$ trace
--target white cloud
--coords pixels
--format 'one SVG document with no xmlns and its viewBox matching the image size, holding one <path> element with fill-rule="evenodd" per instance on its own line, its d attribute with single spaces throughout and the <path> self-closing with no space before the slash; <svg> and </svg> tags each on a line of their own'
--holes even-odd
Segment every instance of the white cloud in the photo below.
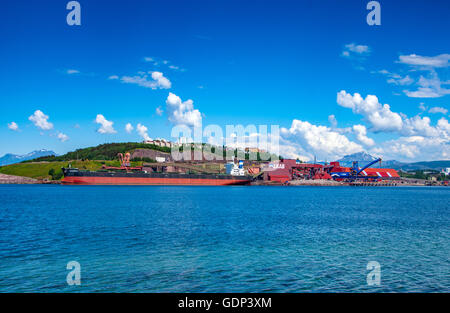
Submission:
<svg viewBox="0 0 450 313">
<path fill-rule="evenodd" d="M 119 79 L 119 76 L 115 75 L 112 75 L 107 78 L 110 80 L 115 80 Z"/>
<path fill-rule="evenodd" d="M 390 84 L 398 85 L 401 86 L 410 85 L 415 82 L 414 81 L 409 75 L 407 75 L 403 77 L 399 74 L 391 72 L 385 69 L 378 71 L 373 71 L 370 73 L 376 73 L 381 74 L 388 77 L 387 82 Z"/>
<path fill-rule="evenodd" d="M 448 110 L 442 107 L 433 107 L 431 108 L 430 108 L 428 112 L 431 113 L 438 113 L 447 114 L 448 112 Z"/>
<path fill-rule="evenodd" d="M 439 136 L 439 131 L 437 128 L 430 125 L 431 121 L 429 117 L 422 117 L 417 115 L 413 117 L 404 119 L 404 123 L 403 128 L 401 134 L 410 136 L 415 135 L 430 137 L 434 137 Z"/>
<path fill-rule="evenodd" d="M 96 123 L 101 125 L 97 132 L 103 134 L 111 134 L 116 133 L 116 132 L 113 127 L 113 124 L 115 124 L 111 121 L 106 120 L 106 119 L 102 114 L 98 114 L 95 121 Z"/>
<path fill-rule="evenodd" d="M 167 98 L 166 103 L 166 109 L 168 116 L 169 121 L 176 125 L 197 126 L 201 126 L 202 116 L 199 110 L 195 109 L 193 105 L 193 100 L 190 99 L 183 102 L 180 97 L 170 92 Z"/>
<path fill-rule="evenodd" d="M 375 145 L 375 144 L 374 140 L 368 137 L 367 136 L 367 130 L 365 126 L 363 125 L 358 124 L 353 126 L 353 130 L 355 133 L 357 140 L 363 144 L 367 146 L 371 146 Z"/>
<path fill-rule="evenodd" d="M 35 126 L 43 130 L 50 130 L 53 128 L 53 124 L 49 122 L 48 123 L 49 116 L 45 115 L 42 111 L 38 110 L 36 110 L 33 115 L 32 114 L 29 118 L 29 120 L 33 122 Z"/>
<path fill-rule="evenodd" d="M 388 83 L 398 85 L 404 86 L 405 85 L 410 85 L 415 82 L 414 81 L 409 75 L 406 75 L 406 76 L 402 78 L 403 77 L 394 78 L 394 77 L 387 80 Z"/>
<path fill-rule="evenodd" d="M 73 69 L 69 69 L 65 72 L 70 75 L 74 74 L 78 74 L 81 72 L 78 70 Z"/>
<path fill-rule="evenodd" d="M 139 123 L 137 126 L 137 131 L 141 137 L 145 140 L 151 140 L 151 139 L 148 134 L 148 128 L 145 126 Z"/>
<path fill-rule="evenodd" d="M 370 48 L 366 45 L 358 45 L 354 43 L 349 43 L 351 44 L 346 44 L 342 53 L 343 56 L 349 57 L 352 53 L 361 55 L 370 53 Z"/>
<path fill-rule="evenodd" d="M 328 118 L 328 120 L 333 128 L 336 128 L 338 123 L 336 118 L 335 115 L 329 115 Z"/>
<path fill-rule="evenodd" d="M 325 126 L 317 126 L 305 121 L 294 119 L 290 128 L 289 129 L 281 128 L 281 136 L 285 141 L 287 143 L 296 148 L 297 154 L 302 154 L 308 156 L 310 160 L 315 155 L 320 158 L 329 160 L 336 159 L 345 155 L 361 151 L 363 150 L 362 146 L 356 143 L 351 141 L 345 136 Z"/>
<path fill-rule="evenodd" d="M 431 138 L 439 138 L 444 139 L 449 138 L 449 132 L 446 125 L 447 120 L 443 118 L 436 126 L 432 126 L 430 118 L 426 116 L 422 117 L 419 115 L 413 117 L 409 117 L 401 113 L 392 112 L 388 104 L 381 105 L 376 96 L 368 95 L 364 100 L 357 92 L 353 96 L 344 91 L 338 92 L 338 104 L 344 107 L 351 108 L 353 112 L 363 115 L 370 125 L 372 130 L 376 132 L 395 132 L 402 136 L 419 136 Z"/>
<path fill-rule="evenodd" d="M 414 91 L 404 90 L 404 92 L 408 97 L 415 98 L 437 98 L 443 96 L 434 90 L 430 88 L 420 88 L 416 91 Z"/>
<path fill-rule="evenodd" d="M 142 87 L 154 89 L 167 89 L 171 88 L 171 82 L 160 72 L 155 71 L 146 73 L 140 72 L 135 76 L 123 76 L 121 79 L 122 82 L 132 84 L 136 84 Z M 151 78 L 150 80 L 148 74 L 151 74 Z"/>
<path fill-rule="evenodd" d="M 411 136 L 407 137 L 403 137 L 385 142 L 381 144 L 384 148 L 384 159 L 394 159 L 402 161 L 420 161 L 450 159 L 450 149 L 449 140 L 447 139 L 435 137 L 436 138 L 429 138 L 421 136 Z"/>
<path fill-rule="evenodd" d="M 162 108 L 160 107 L 162 106 L 158 106 L 155 110 L 155 113 L 160 116 L 162 116 L 163 112 Z"/>
<path fill-rule="evenodd" d="M 433 67 L 437 67 L 441 68 L 449 66 L 450 54 L 443 54 L 436 56 L 432 57 L 422 56 L 414 54 L 409 54 L 411 55 L 403 55 L 399 56 L 398 64 L 399 63 L 401 63 L 409 65 L 418 66 Z"/>
<path fill-rule="evenodd" d="M 61 142 L 65 142 L 65 141 L 69 140 L 69 137 L 65 134 L 60 132 L 57 136 L 58 138 Z"/>
<path fill-rule="evenodd" d="M 442 118 L 438 120 L 437 127 L 438 129 L 444 137 L 448 140 L 450 140 L 450 125 L 447 119 L 443 117 Z"/>
<path fill-rule="evenodd" d="M 146 57 L 143 59 L 147 62 L 154 62 L 154 58 L 150 57 Z"/>
<path fill-rule="evenodd" d="M 130 124 L 132 123 L 127 123 L 125 127 L 126 132 L 130 134 L 133 130 L 134 129 L 132 125 Z"/>
<path fill-rule="evenodd" d="M 399 86 L 409 86 L 416 82 L 417 87 L 415 90 L 410 87 L 409 89 L 404 89 L 403 92 L 406 96 L 413 98 L 436 98 L 445 96 L 450 94 L 450 89 L 445 87 L 445 85 L 449 85 L 450 81 L 442 81 L 439 77 L 437 71 L 448 68 L 450 65 L 450 54 L 443 54 L 435 56 L 422 56 L 414 54 L 408 55 L 400 55 L 396 63 L 408 66 L 409 74 L 403 77 L 398 74 L 390 72 L 386 70 L 378 71 L 378 73 L 388 76 L 387 82 Z M 426 76 L 416 74 L 414 73 L 426 72 Z"/>
<path fill-rule="evenodd" d="M 13 131 L 19 131 L 19 127 L 17 123 L 13 122 L 9 123 L 8 124 L 8 128 Z"/>
<path fill-rule="evenodd" d="M 450 89 L 442 88 L 442 84 L 443 85 L 449 84 L 449 82 L 442 82 L 435 71 L 432 71 L 427 79 L 422 75 L 417 83 L 420 87 L 415 91 L 404 90 L 404 92 L 408 97 L 419 98 L 434 98 L 441 97 L 445 95 L 450 94 Z"/>
<path fill-rule="evenodd" d="M 447 119 L 443 117 L 433 126 L 429 117 L 417 115 L 412 118 L 400 113 L 392 112 L 389 106 L 380 104 L 377 97 L 369 95 L 364 99 L 356 92 L 353 96 L 342 90 L 338 95 L 338 104 L 344 107 L 351 108 L 353 112 L 363 115 L 372 127 L 373 131 L 391 132 L 395 132 L 402 137 L 377 144 L 376 153 L 383 154 L 384 159 L 396 159 L 402 161 L 433 160 L 446 159 L 450 159 L 450 126 Z M 357 139 L 367 146 L 373 146 L 374 141 L 366 136 L 366 128 L 362 125 L 355 125 L 353 129 Z M 434 111 L 443 113 L 442 108 L 437 107 Z M 426 107 L 421 103 L 422 111 L 426 111 Z M 375 151 L 373 147 L 371 151 Z"/>
<path fill-rule="evenodd" d="M 341 106 L 352 109 L 353 112 L 364 116 L 371 126 L 371 130 L 375 132 L 382 131 L 401 131 L 403 124 L 400 114 L 391 111 L 389 104 L 380 104 L 377 97 L 373 95 L 368 95 L 364 100 L 359 93 L 355 93 L 353 96 L 342 89 L 337 95 L 337 103 Z"/>
</svg>

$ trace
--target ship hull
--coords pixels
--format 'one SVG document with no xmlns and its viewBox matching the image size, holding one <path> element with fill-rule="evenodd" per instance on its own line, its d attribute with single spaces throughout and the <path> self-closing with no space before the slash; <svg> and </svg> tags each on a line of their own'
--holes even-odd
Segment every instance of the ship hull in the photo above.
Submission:
<svg viewBox="0 0 450 313">
<path fill-rule="evenodd" d="M 235 177 L 228 175 L 204 175 L 174 174 L 120 173 L 109 173 L 83 172 L 70 173 L 65 173 L 65 175 L 61 182 L 66 185 L 185 185 L 208 186 L 241 185 L 248 185 L 251 181 L 250 177 Z"/>
</svg>

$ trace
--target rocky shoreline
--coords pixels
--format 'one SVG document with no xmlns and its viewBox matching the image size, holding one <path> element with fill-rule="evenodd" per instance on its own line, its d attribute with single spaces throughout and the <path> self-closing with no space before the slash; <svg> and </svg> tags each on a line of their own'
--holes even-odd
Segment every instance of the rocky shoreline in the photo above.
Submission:
<svg viewBox="0 0 450 313">
<path fill-rule="evenodd" d="M 0 184 L 60 184 L 60 182 L 58 181 L 40 180 L 27 177 L 17 176 L 12 175 L 0 174 Z"/>
</svg>

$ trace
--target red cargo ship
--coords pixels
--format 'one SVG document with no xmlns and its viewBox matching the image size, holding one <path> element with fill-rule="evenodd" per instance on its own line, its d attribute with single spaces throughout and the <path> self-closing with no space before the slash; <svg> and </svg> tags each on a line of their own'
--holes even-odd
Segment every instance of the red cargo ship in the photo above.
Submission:
<svg viewBox="0 0 450 313">
<path fill-rule="evenodd" d="M 75 168 L 62 168 L 64 176 L 61 183 L 68 185 L 247 185 L 252 181 L 252 176 L 239 176 L 220 174 L 193 174 L 171 173 L 148 173 L 144 171 L 81 171 Z"/>
</svg>

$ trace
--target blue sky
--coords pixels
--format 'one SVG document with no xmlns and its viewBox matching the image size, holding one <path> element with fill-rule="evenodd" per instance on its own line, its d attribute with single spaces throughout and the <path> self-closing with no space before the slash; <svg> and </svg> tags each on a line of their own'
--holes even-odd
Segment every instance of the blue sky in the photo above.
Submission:
<svg viewBox="0 0 450 313">
<path fill-rule="evenodd" d="M 0 117 L 0 153 L 26 153 L 43 147 L 59 153 L 107 142 L 143 140 L 136 130 L 138 124 L 145 125 L 149 138 L 170 138 L 171 127 L 180 123 L 191 123 L 200 117 L 203 125 L 250 124 L 280 125 L 282 129 L 280 140 L 282 155 L 311 159 L 314 155 L 327 160 L 362 150 L 390 159 L 413 161 L 450 158 L 449 100 L 450 96 L 449 54 L 450 2 L 444 1 L 381 1 L 381 26 L 369 26 L 366 22 L 368 1 L 92 1 L 81 0 L 81 26 L 70 26 L 66 24 L 67 1 L 18 1 L 4 3 L 0 12 L 0 103 L 3 111 Z M 113 125 L 95 123 L 98 114 Z M 169 93 L 176 95 L 171 106 L 167 104 Z M 134 127 L 130 134 L 124 129 L 128 122 Z M 151 76 L 154 72 L 162 74 L 156 80 Z"/>
</svg>

